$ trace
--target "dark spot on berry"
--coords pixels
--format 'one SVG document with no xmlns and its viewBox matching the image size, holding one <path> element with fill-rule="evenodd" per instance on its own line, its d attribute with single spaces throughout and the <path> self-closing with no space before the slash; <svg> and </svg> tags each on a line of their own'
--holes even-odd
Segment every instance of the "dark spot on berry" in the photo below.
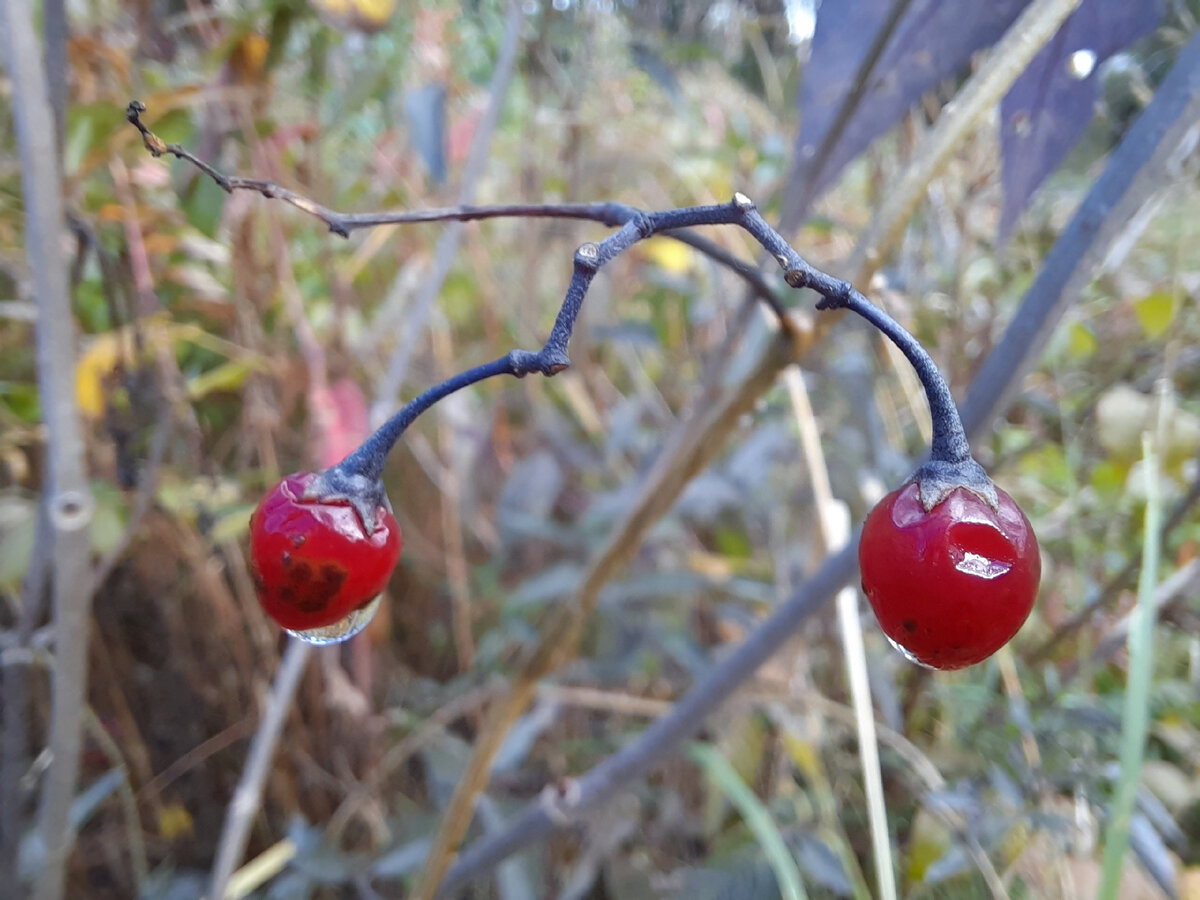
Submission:
<svg viewBox="0 0 1200 900">
<path fill-rule="evenodd" d="M 334 565 L 330 563 L 322 564 L 320 573 L 321 577 L 320 583 L 332 594 L 339 590 L 346 579 L 348 574 L 345 569 Z"/>
<path fill-rule="evenodd" d="M 291 568 L 292 563 L 292 557 L 290 553 L 285 550 L 282 554 L 282 564 L 285 569 Z"/>
<path fill-rule="evenodd" d="M 909 618 L 904 620 L 902 624 L 907 633 L 914 633 L 917 629 L 917 622 L 913 619 Z"/>
<path fill-rule="evenodd" d="M 251 572 L 251 577 L 257 593 L 262 594 L 265 589 L 265 581 L 257 569 L 257 567 L 252 567 Z"/>
<path fill-rule="evenodd" d="M 309 563 L 301 561 L 292 567 L 290 576 L 294 582 L 307 582 L 312 580 L 313 576 L 313 572 L 312 567 Z"/>
</svg>

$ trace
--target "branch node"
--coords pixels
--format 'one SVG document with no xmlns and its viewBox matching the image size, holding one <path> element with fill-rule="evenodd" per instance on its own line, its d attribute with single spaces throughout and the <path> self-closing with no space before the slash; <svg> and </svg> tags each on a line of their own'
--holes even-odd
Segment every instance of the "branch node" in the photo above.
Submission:
<svg viewBox="0 0 1200 900">
<path fill-rule="evenodd" d="M 91 497 L 79 491 L 64 491 L 53 497 L 48 507 L 50 521 L 55 530 L 59 532 L 74 531 L 87 526 L 91 520 L 94 504 Z"/>
<path fill-rule="evenodd" d="M 756 207 L 755 203 L 746 195 L 741 192 L 735 192 L 733 196 L 733 205 L 740 211 L 744 213 L 754 210 Z"/>
<path fill-rule="evenodd" d="M 786 283 L 793 288 L 800 289 L 808 286 L 808 274 L 805 270 L 798 268 L 792 268 L 785 271 L 784 276 Z M 788 261 L 785 255 L 781 254 L 777 258 L 781 265 L 786 265 Z M 823 300 L 818 304 L 818 308 L 822 308 L 820 304 L 825 302 Z"/>
<path fill-rule="evenodd" d="M 636 231 L 638 240 L 643 240 L 650 237 L 656 233 L 656 229 L 653 218 L 649 215 L 642 211 L 638 211 L 630 220 L 629 224 L 633 226 Z"/>
<path fill-rule="evenodd" d="M 577 250 L 575 254 L 574 260 L 576 267 L 595 274 L 599 267 L 599 248 L 597 244 L 589 242 L 580 246 Z"/>
</svg>

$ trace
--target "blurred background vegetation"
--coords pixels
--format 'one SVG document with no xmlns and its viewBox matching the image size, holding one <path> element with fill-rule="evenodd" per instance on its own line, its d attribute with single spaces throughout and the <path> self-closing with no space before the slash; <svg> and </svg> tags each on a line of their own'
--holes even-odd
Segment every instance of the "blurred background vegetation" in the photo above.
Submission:
<svg viewBox="0 0 1200 900">
<path fill-rule="evenodd" d="M 540 347 L 559 305 L 576 245 L 608 233 L 598 225 L 520 219 L 468 224 L 434 304 L 419 303 L 447 225 L 385 226 L 340 239 L 297 210 L 247 192 L 228 195 L 189 165 L 149 157 L 123 112 L 131 97 L 147 103 L 146 124 L 227 172 L 272 179 L 342 212 L 454 204 L 471 143 L 484 116 L 505 23 L 499 2 L 100 0 L 72 5 L 64 164 L 80 351 L 76 383 L 96 504 L 92 550 L 108 568 L 93 600 L 89 700 L 101 730 L 86 741 L 70 896 L 134 897 L 138 852 L 149 862 L 146 897 L 198 897 L 285 639 L 257 607 L 244 553 L 249 511 L 280 475 L 334 461 L 367 432 L 373 414 L 510 347 Z M 983 847 L 1012 897 L 1093 897 L 1117 762 L 1127 670 L 1125 638 L 1143 540 L 1142 432 L 1167 408 L 1161 446 L 1164 510 L 1180 509 L 1165 537 L 1149 709 L 1152 719 L 1122 897 L 1200 896 L 1200 522 L 1193 510 L 1200 436 L 1199 195 L 1194 157 L 1185 163 L 1118 264 L 1085 288 L 978 456 L 1032 518 L 1045 556 L 1042 592 L 1030 622 L 998 658 L 963 672 L 932 674 L 907 664 L 863 615 L 899 892 L 908 898 L 989 896 L 966 835 Z M 384 475 L 406 545 L 380 614 L 360 639 L 321 652 L 307 671 L 264 793 L 247 858 L 292 840 L 256 897 L 396 897 L 417 869 L 488 703 L 546 609 L 567 599 L 677 422 L 693 414 L 701 382 L 766 328 L 765 315 L 730 349 L 746 315 L 740 280 L 685 246 L 657 238 L 626 252 L 596 279 L 571 346 L 573 369 L 555 378 L 493 381 L 445 400 L 409 432 Z M 619 201 L 649 209 L 722 202 L 740 189 L 773 221 L 790 165 L 814 10 L 802 3 L 570 2 L 524 3 L 519 58 L 472 202 Z M 583 824 L 519 855 L 470 897 L 772 897 L 778 890 L 760 838 L 721 780 L 749 785 L 784 841 L 811 897 L 875 896 L 865 801 L 839 631 L 831 607 L 810 622 L 706 728 L 730 770 L 679 755 Z M 503 748 L 480 819 L 501 819 L 559 778 L 582 772 L 629 741 L 824 557 L 794 408 L 782 384 L 770 391 L 605 591 L 578 658 L 546 684 Z M 968 138 L 933 183 L 888 262 L 863 289 L 916 333 L 960 393 L 997 339 L 1072 211 L 1195 27 L 1196 3 L 1168 3 L 1158 27 L 1105 65 L 1095 119 L 1001 243 L 1000 142 L 992 121 Z M 928 434 L 925 399 L 862 327 L 842 321 L 804 365 L 835 496 L 854 522 L 908 473 Z M 42 480 L 43 445 L 15 139 L 0 132 L 0 627 L 15 633 Z M 836 275 L 957 83 L 952 78 L 846 168 L 789 239 L 808 260 Z M 50 692 L 42 677 L 30 679 L 30 759 L 44 743 Z M 757 249 L 742 231 L 721 228 L 705 234 L 748 261 Z M 399 359 L 400 397 L 381 383 Z M 121 783 L 133 789 L 136 821 L 121 802 Z"/>
</svg>

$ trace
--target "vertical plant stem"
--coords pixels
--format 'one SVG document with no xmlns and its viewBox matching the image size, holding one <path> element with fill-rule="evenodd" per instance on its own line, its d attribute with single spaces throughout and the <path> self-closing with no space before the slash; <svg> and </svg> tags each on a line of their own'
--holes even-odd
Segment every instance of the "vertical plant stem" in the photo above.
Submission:
<svg viewBox="0 0 1200 900">
<path fill-rule="evenodd" d="M 1150 718 L 1149 697 L 1153 667 L 1153 635 L 1155 620 L 1155 595 L 1161 546 L 1159 537 L 1161 512 L 1157 455 L 1151 435 L 1143 434 L 1144 467 L 1146 499 L 1141 568 L 1137 605 L 1132 614 L 1128 641 L 1129 665 L 1122 724 L 1122 739 L 1120 755 L 1120 775 L 1112 803 L 1106 835 L 1101 878 L 1100 900 L 1117 900 L 1123 861 L 1128 845 L 1130 828 L 1141 771 Z"/>
<path fill-rule="evenodd" d="M 40 813 L 40 828 L 47 855 L 34 895 L 41 900 L 56 900 L 64 894 L 66 862 L 73 842 L 68 816 L 77 785 L 86 680 L 90 530 L 93 503 L 84 473 L 83 450 L 74 398 L 75 349 L 74 328 L 62 242 L 64 227 L 55 125 L 45 75 L 41 44 L 32 25 L 33 6 L 19 0 L 1 0 L 0 29 L 8 38 L 7 57 L 12 87 L 12 102 L 20 155 L 26 226 L 26 251 L 38 309 L 37 344 L 39 395 L 47 439 L 47 477 L 43 495 L 52 541 L 55 653 L 50 747 L 52 762 L 46 778 Z"/>
<path fill-rule="evenodd" d="M 291 640 L 278 668 L 275 680 L 266 702 L 261 723 L 252 743 L 242 777 L 229 804 L 215 859 L 210 883 L 209 900 L 224 900 L 229 880 L 245 851 L 252 822 L 259 809 L 263 787 L 275 749 L 299 682 L 314 646 L 299 640 Z"/>
<path fill-rule="evenodd" d="M 859 746 L 876 875 L 877 893 L 882 900 L 896 900 L 897 894 L 873 707 L 868 677 L 866 656 L 856 589 L 844 586 L 837 594 L 836 603 Z M 832 491 L 816 421 L 799 366 L 789 366 L 784 375 L 800 433 L 802 446 L 812 483 L 822 541 L 827 552 L 840 549 L 850 542 L 850 531 L 847 517 L 839 514 Z"/>
</svg>

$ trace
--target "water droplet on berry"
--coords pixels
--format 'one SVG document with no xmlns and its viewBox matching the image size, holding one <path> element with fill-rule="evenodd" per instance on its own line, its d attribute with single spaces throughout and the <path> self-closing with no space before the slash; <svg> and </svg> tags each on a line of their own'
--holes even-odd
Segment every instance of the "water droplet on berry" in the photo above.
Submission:
<svg viewBox="0 0 1200 900">
<path fill-rule="evenodd" d="M 299 639 L 315 645 L 327 645 L 348 640 L 363 630 L 373 618 L 380 606 L 383 594 L 381 593 L 368 603 L 354 610 L 346 617 L 332 624 L 315 628 L 302 630 L 284 629 L 289 634 Z"/>
<path fill-rule="evenodd" d="M 929 665 L 918 658 L 911 652 L 885 632 L 885 636 L 894 649 L 898 651 L 908 661 L 924 668 L 936 670 L 936 667 Z"/>
</svg>

